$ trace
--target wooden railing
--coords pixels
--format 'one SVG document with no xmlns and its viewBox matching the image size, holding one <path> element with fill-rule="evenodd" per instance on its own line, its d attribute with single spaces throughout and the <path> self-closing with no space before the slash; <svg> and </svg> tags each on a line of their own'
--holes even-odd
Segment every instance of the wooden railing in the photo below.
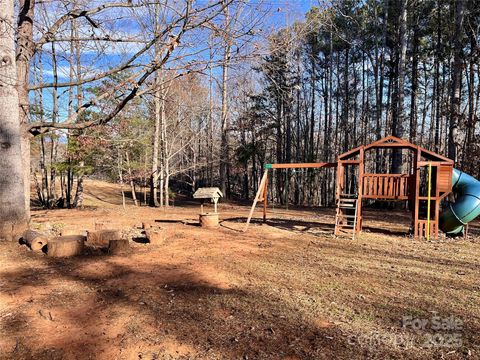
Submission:
<svg viewBox="0 0 480 360">
<path fill-rule="evenodd" d="M 410 186 L 412 177 L 411 175 L 403 174 L 364 174 L 363 179 L 363 198 L 382 199 L 391 199 L 404 200 L 408 199 L 411 186 Z"/>
</svg>

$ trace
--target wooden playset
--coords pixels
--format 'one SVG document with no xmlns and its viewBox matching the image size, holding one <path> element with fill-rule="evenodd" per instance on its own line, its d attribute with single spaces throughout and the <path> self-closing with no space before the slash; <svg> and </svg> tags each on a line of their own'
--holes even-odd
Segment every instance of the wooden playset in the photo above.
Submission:
<svg viewBox="0 0 480 360">
<path fill-rule="evenodd" d="M 328 163 L 267 164 L 257 193 L 249 214 L 245 230 L 247 229 L 258 201 L 263 202 L 263 221 L 267 219 L 267 191 L 269 170 L 278 169 L 319 168 L 336 168 L 336 206 L 335 235 L 350 234 L 354 237 L 362 230 L 362 208 L 366 200 L 397 201 L 408 201 L 412 216 L 412 232 L 414 237 L 438 238 L 440 211 L 440 203 L 452 190 L 452 183 L 453 161 L 445 157 L 406 141 L 393 136 L 389 136 L 367 145 L 362 145 L 340 155 L 336 162 Z M 374 173 L 366 167 L 366 154 L 377 149 L 401 149 L 412 160 L 410 164 L 405 164 L 402 169 L 410 168 L 406 173 L 396 174 Z M 345 185 L 350 183 L 356 184 L 354 189 Z"/>
</svg>

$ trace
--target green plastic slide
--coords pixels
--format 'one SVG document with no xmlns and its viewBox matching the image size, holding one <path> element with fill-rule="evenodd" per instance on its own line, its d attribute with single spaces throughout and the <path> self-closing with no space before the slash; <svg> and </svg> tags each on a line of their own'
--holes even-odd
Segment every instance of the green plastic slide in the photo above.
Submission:
<svg viewBox="0 0 480 360">
<path fill-rule="evenodd" d="M 453 203 L 449 203 L 447 208 L 440 214 L 440 229 L 449 235 L 455 235 L 461 233 L 465 225 L 475 219 L 480 213 L 480 181 L 471 176 L 456 169 L 453 169 L 452 180 L 452 191 L 456 196 L 456 201 Z"/>
</svg>

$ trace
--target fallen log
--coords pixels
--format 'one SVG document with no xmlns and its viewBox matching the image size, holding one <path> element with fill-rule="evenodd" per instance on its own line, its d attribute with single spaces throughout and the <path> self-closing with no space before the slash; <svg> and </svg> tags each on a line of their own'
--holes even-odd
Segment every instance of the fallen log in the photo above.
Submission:
<svg viewBox="0 0 480 360">
<path fill-rule="evenodd" d="M 152 244 L 157 245 L 161 245 L 165 243 L 166 239 L 166 230 L 163 228 L 153 228 L 145 230 L 146 237 L 149 243 Z"/>
<path fill-rule="evenodd" d="M 53 238 L 49 240 L 47 247 L 47 255 L 54 257 L 69 257 L 83 254 L 85 236 L 75 235 L 70 236 L 62 236 Z"/>
<path fill-rule="evenodd" d="M 41 251 L 44 246 L 48 244 L 48 240 L 47 236 L 39 232 L 32 230 L 26 230 L 23 234 L 21 240 L 22 242 L 28 246 L 34 251 Z"/>
<path fill-rule="evenodd" d="M 129 240 L 127 239 L 122 239 L 118 240 L 110 240 L 109 242 L 108 253 L 112 255 L 123 254 L 129 252 L 130 248 Z"/>
<path fill-rule="evenodd" d="M 87 231 L 87 244 L 93 246 L 101 247 L 105 247 L 109 246 L 110 240 L 121 240 L 122 236 L 121 232 L 117 230 L 98 230 L 94 231 Z"/>
</svg>

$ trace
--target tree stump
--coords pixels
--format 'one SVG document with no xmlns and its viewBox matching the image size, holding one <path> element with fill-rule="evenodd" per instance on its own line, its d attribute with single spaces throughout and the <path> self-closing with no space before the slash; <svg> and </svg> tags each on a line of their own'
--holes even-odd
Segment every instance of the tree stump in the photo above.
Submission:
<svg viewBox="0 0 480 360">
<path fill-rule="evenodd" d="M 150 244 L 159 245 L 165 244 L 164 243 L 166 239 L 166 232 L 164 228 L 158 228 L 145 230 L 145 233 L 148 240 Z"/>
<path fill-rule="evenodd" d="M 21 223 L 2 221 L 0 224 L 0 242 L 1 240 L 12 241 L 19 241 L 22 237 L 22 235 L 27 229 L 28 231 L 28 227 L 26 223 Z"/>
<path fill-rule="evenodd" d="M 129 239 L 121 239 L 119 240 L 110 240 L 109 242 L 108 253 L 112 255 L 123 254 L 128 253 L 130 249 Z"/>
<path fill-rule="evenodd" d="M 44 246 L 48 244 L 48 240 L 47 236 L 39 232 L 32 230 L 26 230 L 23 234 L 21 240 L 34 251 L 41 251 Z"/>
<path fill-rule="evenodd" d="M 53 238 L 49 240 L 47 247 L 47 252 L 48 256 L 57 257 L 68 257 L 80 255 L 83 253 L 85 238 L 86 237 L 82 236 L 70 235 L 72 236 L 62 236 Z"/>
<path fill-rule="evenodd" d="M 219 226 L 219 218 L 218 213 L 203 213 L 199 215 L 199 219 L 200 225 L 201 227 L 210 228 L 215 228 Z"/>
<path fill-rule="evenodd" d="M 110 240 L 121 240 L 122 238 L 120 231 L 116 230 L 100 230 L 96 231 L 87 231 L 87 244 L 93 246 L 108 247 Z"/>
</svg>

